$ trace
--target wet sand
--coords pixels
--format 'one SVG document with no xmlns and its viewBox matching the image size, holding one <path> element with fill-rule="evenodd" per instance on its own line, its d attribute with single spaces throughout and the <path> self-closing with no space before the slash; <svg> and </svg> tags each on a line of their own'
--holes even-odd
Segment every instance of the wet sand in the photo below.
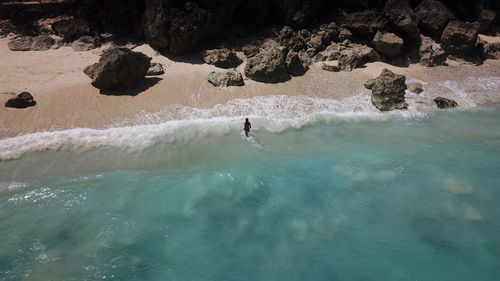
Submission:
<svg viewBox="0 0 500 281">
<path fill-rule="evenodd" d="M 304 76 L 293 78 L 287 82 L 276 84 L 261 83 L 246 79 L 244 87 L 215 88 L 207 80 L 207 76 L 210 71 L 223 70 L 203 63 L 200 56 L 195 56 L 191 59 L 184 57 L 182 62 L 176 58 L 168 58 L 159 54 L 146 45 L 139 46 L 133 51 L 140 51 L 152 57 L 152 62 L 161 62 L 165 68 L 165 74 L 147 78 L 138 86 L 119 93 L 124 95 L 105 95 L 90 84 L 91 80 L 82 71 L 85 67 L 98 61 L 100 50 L 75 52 L 70 46 L 41 52 L 12 52 L 7 48 L 8 38 L 0 38 L 0 104 L 0 139 L 38 131 L 61 130 L 80 127 L 97 128 L 106 128 L 144 112 L 157 112 L 168 106 L 186 106 L 204 108 L 210 108 L 218 104 L 223 104 L 232 99 L 272 95 L 303 95 L 322 98 L 341 99 L 353 96 L 367 90 L 362 86 L 365 81 L 379 75 L 383 68 L 388 68 L 397 73 L 405 75 L 408 80 L 416 79 L 432 85 L 447 80 L 461 81 L 471 76 L 478 77 L 500 76 L 500 62 L 487 60 L 482 66 L 459 65 L 428 68 L 416 65 L 405 68 L 391 66 L 380 62 L 369 64 L 352 72 L 329 72 L 322 70 L 319 64 L 314 64 Z M 20 93 L 22 91 L 29 91 L 37 102 L 36 106 L 24 109 L 4 108 L 3 103 L 14 95 L 8 92 Z M 500 99 L 500 95 L 481 99 L 488 103 L 499 103 Z M 245 62 L 237 68 L 243 73 Z"/>
</svg>

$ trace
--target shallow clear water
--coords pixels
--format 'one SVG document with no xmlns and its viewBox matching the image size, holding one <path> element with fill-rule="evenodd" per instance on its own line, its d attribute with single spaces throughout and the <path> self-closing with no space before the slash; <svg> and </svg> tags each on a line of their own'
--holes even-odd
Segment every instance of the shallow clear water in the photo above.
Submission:
<svg viewBox="0 0 500 281">
<path fill-rule="evenodd" d="M 279 133 L 257 130 L 252 141 L 244 141 L 239 132 L 196 138 L 164 141 L 159 137 L 135 150 L 103 145 L 84 149 L 77 144 L 28 153 L 16 160 L 0 161 L 0 280 L 404 280 L 499 280 L 500 269 L 500 109 L 484 109 L 465 112 L 438 112 L 423 118 L 408 119 L 393 117 L 380 120 L 348 120 L 332 119 L 297 129 L 289 129 Z"/>
</svg>

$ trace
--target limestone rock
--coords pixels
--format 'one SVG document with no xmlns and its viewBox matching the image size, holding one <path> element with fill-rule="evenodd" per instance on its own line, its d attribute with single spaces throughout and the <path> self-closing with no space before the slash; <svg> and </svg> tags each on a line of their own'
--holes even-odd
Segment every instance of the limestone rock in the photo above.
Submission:
<svg viewBox="0 0 500 281">
<path fill-rule="evenodd" d="M 242 60 L 238 57 L 236 53 L 226 48 L 222 48 L 224 49 L 220 49 L 206 50 L 203 54 L 203 56 L 205 63 L 213 65 L 217 67 L 226 68 L 234 68 L 241 64 Z"/>
<path fill-rule="evenodd" d="M 359 67 L 370 61 L 376 61 L 380 59 L 379 55 L 378 55 L 373 48 L 364 45 L 356 44 L 346 41 L 341 43 L 333 43 L 328 46 L 325 50 L 314 57 L 313 61 L 317 62 L 321 61 L 325 61 L 338 60 L 340 70 L 345 71 L 351 71 L 355 68 Z"/>
<path fill-rule="evenodd" d="M 47 35 L 40 35 L 36 36 L 26 36 L 17 38 L 12 40 L 7 44 L 9 49 L 12 51 L 43 51 L 51 49 L 56 42 L 54 39 Z"/>
<path fill-rule="evenodd" d="M 372 94 L 371 99 L 372 103 L 381 111 L 387 111 L 395 109 L 406 109 L 407 107 L 405 100 L 405 91 L 407 88 L 405 81 L 406 80 L 405 76 L 396 74 L 391 71 L 387 69 L 384 69 L 379 77 L 369 80 L 363 85 L 368 89 L 372 90 Z"/>
<path fill-rule="evenodd" d="M 408 90 L 414 93 L 419 94 L 423 92 L 423 85 L 421 83 L 415 82 L 411 82 L 413 83 L 408 83 L 407 86 Z"/>
<path fill-rule="evenodd" d="M 76 40 L 71 43 L 71 47 L 76 51 L 87 51 L 98 48 L 101 45 L 99 37 L 95 37 L 86 35 L 85 36 L 81 36 L 78 40 Z"/>
<path fill-rule="evenodd" d="M 419 51 L 420 60 L 419 64 L 426 66 L 433 66 L 444 65 L 447 57 L 446 53 L 441 46 L 441 45 L 435 42 L 429 37 L 421 35 L 421 45 Z"/>
<path fill-rule="evenodd" d="M 449 21 L 455 18 L 454 14 L 441 2 L 436 0 L 424 0 L 419 3 L 419 5 L 415 8 L 415 12 L 419 20 L 419 24 L 423 30 L 435 38 L 440 38 L 442 33 Z"/>
<path fill-rule="evenodd" d="M 449 22 L 444 31 L 441 37 L 441 44 L 444 50 L 448 53 L 454 55 L 464 55 L 474 47 L 477 41 L 479 29 L 479 25 L 477 23 L 473 23 L 463 22 L 458 20 L 454 20 Z"/>
<path fill-rule="evenodd" d="M 337 61 L 326 61 L 322 63 L 321 66 L 323 70 L 332 72 L 336 72 L 340 71 L 339 62 Z"/>
<path fill-rule="evenodd" d="M 438 107 L 438 108 L 443 109 L 449 108 L 453 108 L 458 106 L 458 104 L 454 101 L 453 100 L 442 97 L 438 97 L 434 99 L 434 101 Z"/>
<path fill-rule="evenodd" d="M 259 52 L 259 47 L 254 45 L 248 44 L 244 46 L 243 46 L 242 50 L 246 57 L 249 58 L 254 56 L 258 54 Z"/>
<path fill-rule="evenodd" d="M 81 36 L 90 34 L 91 30 L 89 23 L 83 20 L 75 19 L 62 19 L 52 24 L 52 28 L 54 32 L 58 35 L 62 37 L 67 41 L 71 41 Z"/>
<path fill-rule="evenodd" d="M 100 89 L 113 89 L 119 87 L 127 87 L 132 86 L 145 77 L 150 65 L 151 58 L 141 53 L 132 51 L 126 48 L 113 48 L 104 52 L 100 58 L 99 62 L 84 69 L 84 73 L 92 79 L 92 85 Z"/>
<path fill-rule="evenodd" d="M 263 45 L 258 54 L 248 59 L 245 68 L 245 75 L 249 78 L 256 81 L 262 82 L 275 83 L 287 80 L 289 77 L 286 61 L 287 49 L 271 39 Z"/>
<path fill-rule="evenodd" d="M 146 75 L 149 76 L 161 75 L 164 74 L 164 69 L 162 64 L 158 63 L 150 63 L 150 67 L 149 67 L 147 72 Z"/>
<path fill-rule="evenodd" d="M 212 84 L 217 87 L 239 86 L 244 86 L 244 81 L 241 73 L 235 69 L 231 70 L 229 70 L 220 72 L 216 72 L 214 71 L 209 73 L 208 77 L 208 81 Z"/>
<path fill-rule="evenodd" d="M 396 34 L 392 33 L 378 31 L 372 41 L 372 43 L 375 48 L 379 53 L 392 57 L 399 55 L 403 46 L 403 39 L 397 36 Z"/>
<path fill-rule="evenodd" d="M 302 75 L 308 70 L 308 66 L 302 61 L 299 55 L 299 53 L 292 51 L 291 51 L 287 54 L 286 63 L 288 70 L 288 72 L 293 76 L 298 76 Z"/>
<path fill-rule="evenodd" d="M 22 92 L 14 98 L 12 98 L 6 101 L 5 105 L 6 107 L 17 108 L 23 108 L 30 107 L 36 105 L 36 101 L 34 101 L 32 95 L 28 92 Z"/>
</svg>

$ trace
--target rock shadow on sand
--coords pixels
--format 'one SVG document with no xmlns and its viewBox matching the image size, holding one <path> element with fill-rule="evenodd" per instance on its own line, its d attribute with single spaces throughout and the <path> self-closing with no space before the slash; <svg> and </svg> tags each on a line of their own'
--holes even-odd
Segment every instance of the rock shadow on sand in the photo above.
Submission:
<svg viewBox="0 0 500 281">
<path fill-rule="evenodd" d="M 141 93 L 145 91 L 159 83 L 159 82 L 164 79 L 157 77 L 147 77 L 139 82 L 135 85 L 131 87 L 124 88 L 108 89 L 100 89 L 100 94 L 104 95 L 113 96 L 136 96 Z"/>
</svg>

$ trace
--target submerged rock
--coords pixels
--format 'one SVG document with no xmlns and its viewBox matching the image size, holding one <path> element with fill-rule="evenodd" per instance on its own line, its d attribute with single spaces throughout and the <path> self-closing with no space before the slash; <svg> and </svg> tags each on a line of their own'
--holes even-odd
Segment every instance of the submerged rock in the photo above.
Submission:
<svg viewBox="0 0 500 281">
<path fill-rule="evenodd" d="M 164 74 L 164 69 L 162 64 L 158 63 L 151 63 L 146 74 L 148 76 L 160 75 Z"/>
<path fill-rule="evenodd" d="M 396 74 L 391 71 L 387 69 L 384 69 L 379 77 L 369 80 L 363 85 L 368 89 L 372 90 L 372 94 L 371 98 L 372 104 L 376 106 L 380 111 L 387 111 L 395 109 L 406 109 L 407 107 L 405 100 L 405 91 L 407 88 L 405 81 L 406 80 L 405 76 Z"/>
<path fill-rule="evenodd" d="M 36 101 L 33 100 L 33 96 L 28 92 L 22 92 L 14 98 L 12 98 L 6 101 L 5 105 L 6 107 L 17 108 L 25 108 L 29 107 L 34 106 L 36 105 Z"/>
<path fill-rule="evenodd" d="M 220 49 L 206 50 L 203 54 L 203 56 L 205 63 L 213 65 L 217 67 L 226 68 L 234 68 L 241 64 L 242 60 L 238 57 L 236 53 L 226 48 L 222 48 L 224 49 Z"/>
<path fill-rule="evenodd" d="M 126 48 L 112 48 L 114 49 L 107 50 L 103 53 L 98 63 L 89 66 L 84 69 L 84 73 L 92 79 L 92 85 L 100 89 L 112 89 L 123 86 L 125 87 L 132 86 L 145 77 L 150 65 L 151 58 L 142 53 L 132 51 Z"/>
<path fill-rule="evenodd" d="M 43 51 L 51 49 L 56 42 L 54 39 L 47 35 L 40 35 L 36 36 L 26 36 L 17 38 L 12 40 L 7 44 L 9 49 L 12 51 Z"/>
<path fill-rule="evenodd" d="M 263 45 L 258 54 L 248 59 L 245 68 L 245 75 L 249 78 L 256 81 L 262 82 L 275 83 L 284 81 L 289 79 L 289 75 L 286 62 L 287 49 L 271 39 Z"/>
<path fill-rule="evenodd" d="M 244 81 L 241 73 L 235 69 L 231 70 L 230 70 L 219 72 L 214 71 L 209 73 L 208 77 L 208 81 L 212 84 L 217 87 L 239 86 L 244 86 Z"/>
<path fill-rule="evenodd" d="M 438 108 L 443 109 L 449 108 L 453 108 L 458 106 L 457 102 L 456 102 L 453 100 L 442 97 L 438 97 L 433 100 L 436 104 Z"/>
</svg>

